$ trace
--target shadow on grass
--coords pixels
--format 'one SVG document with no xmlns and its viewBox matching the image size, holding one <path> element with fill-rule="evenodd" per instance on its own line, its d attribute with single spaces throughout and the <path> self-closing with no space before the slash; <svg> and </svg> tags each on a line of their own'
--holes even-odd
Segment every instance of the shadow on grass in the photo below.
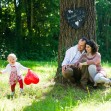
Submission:
<svg viewBox="0 0 111 111">
<path fill-rule="evenodd" d="M 65 85 L 57 83 L 55 85 L 51 85 L 48 87 L 53 88 L 47 93 L 43 93 L 42 91 L 42 97 L 40 98 L 37 97 L 37 93 L 34 99 L 33 100 L 32 104 L 31 104 L 23 109 L 23 111 L 74 111 L 70 109 L 73 109 L 71 108 L 77 107 L 81 104 L 84 103 L 88 103 L 92 101 L 96 100 L 96 102 L 100 102 L 104 100 L 104 101 L 108 101 L 111 97 L 109 93 L 109 91 L 107 95 L 106 96 L 105 90 L 106 92 L 106 88 L 102 87 L 99 87 L 99 89 L 93 90 L 91 88 L 91 93 L 89 89 L 87 92 L 85 92 L 79 88 L 73 85 L 70 86 L 69 84 L 65 84 Z M 103 95 L 101 98 L 101 94 Z M 42 89 L 45 90 L 45 88 Z M 110 91 L 111 93 L 111 90 Z"/>
</svg>

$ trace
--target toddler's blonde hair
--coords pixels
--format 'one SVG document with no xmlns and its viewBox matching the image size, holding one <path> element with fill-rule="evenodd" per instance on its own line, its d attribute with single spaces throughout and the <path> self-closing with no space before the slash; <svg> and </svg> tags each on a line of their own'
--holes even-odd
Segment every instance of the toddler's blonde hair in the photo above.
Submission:
<svg viewBox="0 0 111 111">
<path fill-rule="evenodd" d="M 10 57 L 16 58 L 14 59 L 17 60 L 17 58 L 15 54 L 13 53 L 12 53 L 8 55 L 7 59 Z"/>
</svg>

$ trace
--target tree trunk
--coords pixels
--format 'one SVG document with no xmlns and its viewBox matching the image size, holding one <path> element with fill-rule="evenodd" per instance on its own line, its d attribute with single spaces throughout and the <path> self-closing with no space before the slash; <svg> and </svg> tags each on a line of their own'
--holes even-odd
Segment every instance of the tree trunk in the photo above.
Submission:
<svg viewBox="0 0 111 111">
<path fill-rule="evenodd" d="M 74 42 L 78 41 L 82 36 L 85 36 L 90 39 L 94 39 L 95 41 L 96 27 L 95 29 L 96 25 L 95 20 L 96 19 L 95 4 L 95 0 L 60 0 L 60 34 L 59 38 L 58 55 L 58 66 L 56 75 L 55 80 L 59 81 L 60 82 L 64 82 L 64 78 L 62 77 L 61 70 L 61 64 L 63 60 L 65 55 L 65 51 L 70 47 L 74 45 Z M 86 10 L 87 15 L 85 21 L 84 25 L 78 29 L 75 29 L 68 25 L 68 24 L 64 17 L 64 11 L 66 11 L 68 9 L 73 9 L 71 8 L 75 9 L 80 7 L 84 7 Z"/>
<path fill-rule="evenodd" d="M 33 1 L 31 0 L 25 0 L 26 5 L 26 9 L 27 19 L 27 23 L 29 34 L 29 36 L 32 36 L 32 32 L 33 22 Z"/>
<path fill-rule="evenodd" d="M 15 10 L 16 20 L 16 32 L 15 30 L 16 38 L 16 47 L 17 53 L 19 53 L 20 54 L 22 50 L 22 29 L 21 16 L 21 15 L 22 1 L 20 0 L 18 0 L 18 2 L 15 0 L 14 1 Z"/>
<path fill-rule="evenodd" d="M 2 13 L 2 4 L 1 6 L 2 2 L 0 0 L 0 21 L 1 23 Z"/>
</svg>

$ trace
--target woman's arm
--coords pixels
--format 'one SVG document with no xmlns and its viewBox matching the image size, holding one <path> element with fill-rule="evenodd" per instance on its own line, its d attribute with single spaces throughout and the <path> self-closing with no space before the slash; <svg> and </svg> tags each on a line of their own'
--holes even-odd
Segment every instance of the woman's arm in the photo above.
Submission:
<svg viewBox="0 0 111 111">
<path fill-rule="evenodd" d="M 79 67 L 80 63 L 82 65 L 87 65 L 87 64 L 86 60 L 87 62 L 86 54 L 83 54 L 77 62 L 73 64 L 70 65 L 73 67 Z"/>
</svg>

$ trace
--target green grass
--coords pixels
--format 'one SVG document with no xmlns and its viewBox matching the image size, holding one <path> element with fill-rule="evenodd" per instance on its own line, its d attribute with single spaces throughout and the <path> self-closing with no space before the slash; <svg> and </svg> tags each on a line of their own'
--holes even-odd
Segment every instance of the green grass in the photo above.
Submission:
<svg viewBox="0 0 111 111">
<path fill-rule="evenodd" d="M 88 91 L 90 92 L 85 92 L 77 87 L 66 85 L 61 84 L 57 83 L 54 82 L 53 79 L 55 75 L 57 67 L 57 63 L 55 62 L 50 62 L 24 61 L 20 61 L 20 63 L 27 67 L 28 67 L 34 71 L 39 76 L 40 80 L 40 81 L 38 84 L 34 85 L 32 84 L 28 86 L 24 84 L 24 91 L 25 95 L 19 95 L 19 86 L 17 83 L 16 90 L 16 94 L 14 98 L 12 99 L 10 99 L 6 96 L 10 94 L 10 88 L 8 84 L 8 74 L 0 75 L 0 111 L 110 111 L 111 109 L 111 88 L 105 88 L 103 87 L 96 90 Z M 103 63 L 103 65 L 105 68 L 107 72 L 109 77 L 111 77 L 111 67 L 110 69 L 111 64 L 107 63 Z M 1 61 L 0 62 L 1 66 L 0 67 L 1 70 L 6 66 L 7 62 Z M 24 77 L 26 73 L 27 72 L 23 72 Z"/>
</svg>

